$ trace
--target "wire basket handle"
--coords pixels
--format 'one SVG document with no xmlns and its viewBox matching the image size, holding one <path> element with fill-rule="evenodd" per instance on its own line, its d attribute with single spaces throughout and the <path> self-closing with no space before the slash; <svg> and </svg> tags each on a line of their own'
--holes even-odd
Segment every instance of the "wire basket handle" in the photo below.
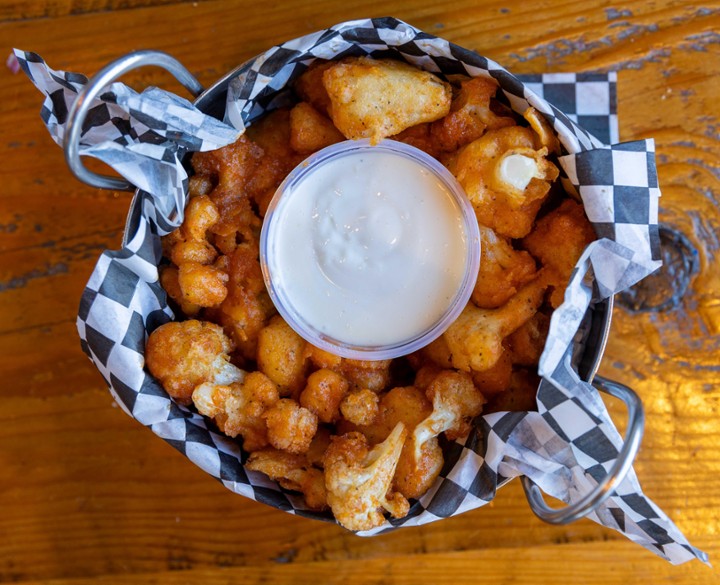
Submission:
<svg viewBox="0 0 720 585">
<path fill-rule="evenodd" d="M 130 53 L 110 63 L 98 72 L 79 93 L 69 112 L 63 144 L 66 162 L 71 171 L 77 179 L 91 186 L 104 189 L 133 191 L 136 187 L 124 179 L 95 173 L 88 170 L 81 161 L 79 149 L 85 119 L 92 103 L 108 85 L 127 72 L 140 67 L 154 65 L 162 68 L 171 73 L 195 98 L 205 90 L 193 75 L 175 58 L 164 52 L 148 50 L 143 50 Z"/>
<path fill-rule="evenodd" d="M 623 481 L 631 467 L 639 448 L 643 433 L 645 420 L 644 411 L 640 398 L 631 388 L 596 375 L 593 383 L 598 389 L 624 401 L 628 410 L 628 423 L 623 446 L 608 473 L 593 490 L 574 503 L 563 508 L 553 509 L 547 505 L 538 486 L 528 477 L 522 476 L 522 484 L 531 509 L 540 519 L 552 524 L 568 524 L 593 512 L 612 495 L 619 484 Z"/>
</svg>

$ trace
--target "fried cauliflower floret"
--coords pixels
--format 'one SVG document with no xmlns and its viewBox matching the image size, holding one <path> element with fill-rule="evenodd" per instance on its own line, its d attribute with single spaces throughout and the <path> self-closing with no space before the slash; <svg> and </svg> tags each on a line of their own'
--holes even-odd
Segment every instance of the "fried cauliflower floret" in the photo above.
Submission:
<svg viewBox="0 0 720 585">
<path fill-rule="evenodd" d="M 228 292 L 226 286 L 229 275 L 215 267 L 192 262 L 186 262 L 179 265 L 178 274 L 178 283 L 182 296 L 183 302 L 202 307 L 212 307 L 218 305 L 224 301 Z"/>
<path fill-rule="evenodd" d="M 240 382 L 236 382 L 228 385 L 202 384 L 195 388 L 192 395 L 193 402 L 200 413 L 214 419 L 218 427 L 222 432 L 231 437 L 241 436 L 243 440 L 243 448 L 251 453 L 268 445 L 267 426 L 264 417 L 265 412 L 279 401 L 279 394 L 276 385 L 260 372 L 251 372 Z"/>
<path fill-rule="evenodd" d="M 366 388 L 378 392 L 386 388 L 390 381 L 390 370 L 391 360 L 360 360 L 343 358 L 338 369 L 349 382 L 359 388 Z"/>
<path fill-rule="evenodd" d="M 535 150 L 533 131 L 526 127 L 513 126 L 490 131 L 466 146 L 448 162 L 450 169 L 464 189 L 473 206 L 479 223 L 494 230 L 498 234 L 512 238 L 522 238 L 530 232 L 534 219 L 549 191 L 551 182 L 555 180 L 559 173 L 556 167 L 546 159 L 547 149 Z"/>
<path fill-rule="evenodd" d="M 306 385 L 299 397 L 299 401 L 301 405 L 316 414 L 320 422 L 327 423 L 334 422 L 340 415 L 340 405 L 349 389 L 349 383 L 343 376 L 329 369 L 322 369 L 314 372 L 308 377 Z"/>
<path fill-rule="evenodd" d="M 485 414 L 503 411 L 537 411 L 537 401 L 536 397 L 539 381 L 539 377 L 535 372 L 525 368 L 513 369 L 509 387 L 506 391 L 493 396 L 487 405 L 484 409 Z"/>
<path fill-rule="evenodd" d="M 317 432 L 315 434 L 305 455 L 310 464 L 322 468 L 324 464 L 323 460 L 325 452 L 330 443 L 333 433 L 329 427 L 325 426 L 318 426 Z"/>
<path fill-rule="evenodd" d="M 203 308 L 198 305 L 187 302 L 185 299 L 179 284 L 179 272 L 177 267 L 173 266 L 165 266 L 160 269 L 160 284 L 170 298 L 178 304 L 182 313 L 188 317 L 193 317 Z"/>
<path fill-rule="evenodd" d="M 449 370 L 445 370 L 436 376 L 426 391 L 426 395 L 432 402 L 433 408 L 432 413 L 415 427 L 412 437 L 415 448 L 419 449 L 425 441 L 442 433 L 451 441 L 465 436 L 470 432 L 472 419 L 481 413 L 485 399 L 482 394 L 474 385 L 471 377 L 467 373 Z M 416 455 L 420 456 L 417 450 Z"/>
<path fill-rule="evenodd" d="M 367 439 L 361 433 L 351 432 L 333 439 L 325 454 L 325 484 L 327 492 L 327 500 L 337 521 L 347 529 L 356 531 L 367 530 L 380 525 L 385 521 L 381 510 L 387 510 L 394 517 L 399 518 L 408 514 L 409 506 L 407 499 L 400 494 L 390 489 L 397 464 L 407 433 L 403 424 L 399 422 L 385 441 L 370 449 Z"/>
<path fill-rule="evenodd" d="M 340 371 L 343 359 L 339 356 L 330 352 L 321 349 L 307 342 L 305 350 L 305 357 L 310 360 L 313 366 L 319 369 L 330 369 L 336 371 Z"/>
<path fill-rule="evenodd" d="M 452 363 L 455 368 L 468 372 L 472 370 L 480 372 L 495 366 L 503 351 L 502 341 L 535 314 L 543 299 L 546 284 L 543 278 L 537 278 L 524 287 L 503 306 L 497 309 L 479 309 L 470 301 L 461 314 L 443 335 L 451 354 Z"/>
<path fill-rule="evenodd" d="M 510 117 L 497 115 L 490 109 L 490 102 L 499 87 L 497 82 L 493 78 L 478 77 L 462 81 L 457 95 L 452 101 L 450 112 L 444 118 L 432 123 L 431 132 L 433 139 L 439 150 L 446 152 L 451 152 L 481 137 L 485 131 L 515 125 L 515 121 Z"/>
<path fill-rule="evenodd" d="M 481 308 L 490 309 L 499 307 L 506 303 L 520 288 L 534 278 L 536 274 L 536 267 L 535 262 L 531 255 L 524 251 L 515 250 L 509 240 L 499 236 L 491 229 L 480 225 L 481 257 L 478 277 L 472 295 L 472 299 L 475 305 Z"/>
<path fill-rule="evenodd" d="M 576 263 L 587 245 L 597 238 L 594 229 L 585 215 L 582 205 L 570 199 L 565 199 L 559 207 L 538 220 L 534 230 L 522 240 L 522 244 L 548 271 L 551 276 L 551 285 L 554 289 L 550 299 L 551 304 L 555 309 L 562 303 L 566 286 Z"/>
<path fill-rule="evenodd" d="M 507 390 L 510 386 L 513 366 L 513 360 L 511 356 L 511 352 L 504 348 L 496 363 L 491 368 L 478 372 L 471 371 L 472 381 L 485 398 L 489 398 Z"/>
<path fill-rule="evenodd" d="M 268 433 L 268 440 L 273 447 L 296 454 L 307 452 L 318 427 L 318 420 L 316 415 L 293 400 L 286 398 L 282 398 L 263 414 L 266 421 Z"/>
<path fill-rule="evenodd" d="M 538 149 L 546 147 L 550 153 L 559 155 L 561 151 L 559 139 L 548 122 L 541 113 L 539 113 L 535 108 L 531 107 L 524 112 L 523 117 L 526 119 L 537 136 L 536 145 Z"/>
<path fill-rule="evenodd" d="M 297 153 L 308 154 L 344 140 L 343 136 L 337 129 L 330 120 L 316 110 L 308 102 L 299 102 L 290 112 L 290 145 Z"/>
<path fill-rule="evenodd" d="M 344 419 L 353 424 L 359 426 L 372 424 L 379 412 L 379 399 L 378 394 L 368 389 L 361 389 L 348 393 L 340 404 L 340 410 Z"/>
<path fill-rule="evenodd" d="M 210 314 L 212 320 L 220 323 L 231 336 L 243 356 L 249 359 L 255 359 L 260 332 L 268 323 L 275 310 L 265 287 L 257 251 L 252 245 L 242 243 L 225 260 L 225 269 L 229 277 L 227 284 L 227 296 L 218 309 Z"/>
<path fill-rule="evenodd" d="M 145 350 L 145 358 L 146 364 L 152 375 L 157 378 L 171 397 L 181 404 L 186 405 L 191 404 L 193 390 L 199 385 L 207 382 L 224 385 L 243 380 L 245 373 L 229 362 L 229 354 L 233 349 L 233 344 L 220 327 L 212 323 L 192 320 L 181 322 L 169 322 L 157 328 L 149 337 Z"/>
<path fill-rule="evenodd" d="M 294 90 L 302 100 L 311 104 L 315 109 L 323 114 L 327 114 L 330 106 L 330 99 L 323 84 L 323 74 L 329 68 L 336 64 L 332 61 L 328 61 L 316 60 L 297 78 L 293 84 Z"/>
<path fill-rule="evenodd" d="M 322 471 L 312 466 L 305 456 L 290 453 L 276 449 L 268 448 L 251 454 L 246 464 L 246 469 L 262 472 L 286 489 L 302 492 L 304 496 L 307 507 L 314 510 L 321 510 L 327 507 L 327 499 L 323 475 Z"/>
<path fill-rule="evenodd" d="M 452 94 L 450 86 L 431 73 L 422 71 L 404 62 L 388 60 L 375 60 L 365 57 L 346 59 L 328 68 L 323 74 L 323 84 L 330 98 L 329 114 L 335 125 L 347 139 L 368 138 L 374 143 L 421 123 L 434 121 L 444 116 L 449 112 Z"/>
<path fill-rule="evenodd" d="M 541 312 L 537 312 L 535 315 L 514 332 L 507 337 L 506 342 L 508 349 L 508 358 L 514 364 L 525 366 L 537 366 L 545 345 L 549 329 L 550 317 Z"/>
<path fill-rule="evenodd" d="M 277 314 L 270 321 L 267 326 L 260 330 L 258 337 L 257 352 L 257 359 L 258 369 L 264 373 L 278 385 L 283 395 L 300 392 L 304 386 L 307 361 L 305 350 L 305 341 Z"/>
</svg>

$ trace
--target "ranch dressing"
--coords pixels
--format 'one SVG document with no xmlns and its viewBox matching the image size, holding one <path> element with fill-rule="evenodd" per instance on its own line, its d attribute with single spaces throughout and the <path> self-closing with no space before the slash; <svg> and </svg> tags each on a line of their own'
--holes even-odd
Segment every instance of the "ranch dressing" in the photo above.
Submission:
<svg viewBox="0 0 720 585">
<path fill-rule="evenodd" d="M 294 320 L 303 321 L 322 336 L 348 346 L 377 347 L 393 345 L 417 338 L 438 322 L 455 301 L 466 277 L 469 240 L 461 205 L 447 184 L 434 172 L 415 159 L 383 147 L 370 147 L 331 157 L 314 166 L 299 169 L 300 178 L 290 183 L 273 203 L 266 219 L 267 251 L 263 263 L 272 284 L 271 293 L 289 312 L 291 326 Z"/>
</svg>

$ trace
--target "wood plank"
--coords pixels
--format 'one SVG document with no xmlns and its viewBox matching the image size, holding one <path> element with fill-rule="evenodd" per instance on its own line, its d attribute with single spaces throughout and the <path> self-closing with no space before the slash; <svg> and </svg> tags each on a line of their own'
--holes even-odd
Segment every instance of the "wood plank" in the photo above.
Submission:
<svg viewBox="0 0 720 585">
<path fill-rule="evenodd" d="M 28 582 L 24 585 L 85 585 L 89 583 L 112 583 L 116 585 L 182 585 L 201 582 L 207 585 L 247 585 L 280 582 L 290 584 L 317 582 L 328 584 L 349 585 L 373 583 L 390 585 L 441 584 L 474 584 L 479 582 L 535 585 L 539 583 L 604 583 L 608 585 L 625 585 L 629 583 L 647 583 L 650 575 L 653 583 L 670 582 L 680 585 L 719 583 L 720 577 L 718 571 L 696 562 L 682 567 L 675 567 L 654 559 L 638 558 L 631 550 L 619 543 L 606 543 L 604 552 L 599 552 L 591 543 L 533 547 L 519 557 L 517 549 L 501 547 L 490 550 L 474 550 L 441 554 L 407 555 L 366 560 L 350 560 L 304 563 L 289 559 L 265 566 L 181 571 L 132 575 L 116 575 L 91 579 L 69 579 Z M 709 551 L 720 552 L 716 543 L 708 539 L 702 543 Z M 551 562 L 558 552 L 562 552 L 563 562 Z M 596 580 L 599 574 L 603 575 L 603 581 Z"/>
<path fill-rule="evenodd" d="M 458 517 L 369 539 L 358 538 L 335 526 L 297 518 L 230 493 L 162 441 L 115 408 L 101 378 L 79 348 L 74 322 L 80 293 L 101 248 L 118 246 L 129 195 L 106 193 L 78 184 L 66 169 L 60 149 L 51 142 L 39 119 L 40 96 L 23 76 L 0 67 L 0 304 L 0 369 L 3 403 L 0 413 L 0 490 L 4 504 L 0 522 L 0 582 L 111 583 L 404 582 L 417 579 L 418 568 L 426 568 L 425 582 L 476 582 L 479 576 L 505 583 L 625 583 L 655 581 L 710 584 L 718 574 L 696 563 L 674 569 L 622 537 L 586 520 L 562 528 L 543 524 L 530 513 L 517 481 L 502 489 L 493 504 Z M 669 514 L 693 543 L 716 556 L 720 521 L 719 427 L 720 371 L 716 364 L 720 346 L 719 262 L 720 141 L 720 45 L 717 40 L 720 6 L 661 0 L 652 3 L 636 0 L 615 8 L 602 1 L 529 4 L 514 0 L 483 3 L 461 0 L 448 6 L 430 0 L 371 2 L 359 8 L 326 0 L 270 3 L 215 1 L 141 7 L 143 0 L 97 2 L 28 2 L 29 19 L 0 23 L 4 44 L 37 51 L 55 68 L 91 73 L 131 49 L 158 48 L 177 56 L 206 84 L 271 45 L 350 18 L 391 14 L 484 54 L 518 72 L 621 69 L 618 87 L 622 139 L 655 137 L 662 189 L 661 218 L 686 233 L 699 249 L 701 268 L 684 303 L 671 313 L 634 315 L 618 307 L 602 373 L 637 388 L 646 404 L 647 428 L 636 469 L 647 494 Z M 152 83 L 185 94 L 163 72 L 151 68 L 126 76 L 136 89 Z M 613 417 L 623 420 L 622 406 L 611 403 Z M 98 11 L 123 6 L 129 10 Z"/>
</svg>

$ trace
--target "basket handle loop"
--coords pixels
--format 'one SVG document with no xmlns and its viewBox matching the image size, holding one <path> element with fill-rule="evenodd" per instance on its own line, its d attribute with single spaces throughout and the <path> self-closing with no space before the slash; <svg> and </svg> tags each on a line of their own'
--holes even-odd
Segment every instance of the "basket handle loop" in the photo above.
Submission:
<svg viewBox="0 0 720 585">
<path fill-rule="evenodd" d="M 171 73 L 195 98 L 205 90 L 193 75 L 175 58 L 164 52 L 148 50 L 143 50 L 130 53 L 108 64 L 91 79 L 79 93 L 69 112 L 63 144 L 66 162 L 71 171 L 77 179 L 91 186 L 104 189 L 133 191 L 135 187 L 124 179 L 95 173 L 88 170 L 81 162 L 79 148 L 85 119 L 92 103 L 109 84 L 127 72 L 140 67 L 152 65 L 160 67 Z"/>
<path fill-rule="evenodd" d="M 552 524 L 568 524 L 593 512 L 610 496 L 626 476 L 638 451 L 643 434 L 645 418 L 641 400 L 633 390 L 617 382 L 596 376 L 593 383 L 598 389 L 624 401 L 628 410 L 628 423 L 623 446 L 608 473 L 593 490 L 571 505 L 558 509 L 553 509 L 546 504 L 539 488 L 532 480 L 525 476 L 521 478 L 525 493 L 532 510 L 540 519 Z"/>
</svg>

